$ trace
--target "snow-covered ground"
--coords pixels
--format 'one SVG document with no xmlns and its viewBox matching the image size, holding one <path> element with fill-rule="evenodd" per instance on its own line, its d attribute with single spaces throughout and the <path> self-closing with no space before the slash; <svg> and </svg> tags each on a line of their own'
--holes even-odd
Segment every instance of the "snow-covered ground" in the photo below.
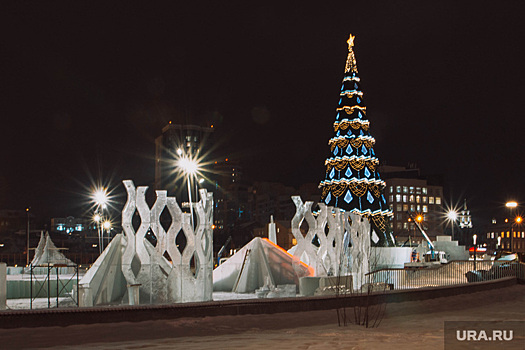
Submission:
<svg viewBox="0 0 525 350">
<path fill-rule="evenodd" d="M 185 318 L 170 320 L 158 320 L 134 323 L 130 322 L 107 324 L 76 325 L 65 327 L 54 327 L 18 329 L 0 329 L 1 348 L 9 349 L 30 348 L 75 349 L 204 349 L 336 349 L 443 349 L 443 330 L 445 321 L 471 321 L 476 322 L 488 320 L 507 321 L 514 320 L 525 321 L 525 285 L 516 285 L 511 287 L 482 292 L 414 302 L 393 303 L 387 305 L 385 316 L 378 328 L 366 328 L 354 324 L 338 327 L 336 310 L 261 315 L 225 316 L 198 318 Z M 353 309 L 346 309 L 347 314 L 353 317 Z"/>
</svg>

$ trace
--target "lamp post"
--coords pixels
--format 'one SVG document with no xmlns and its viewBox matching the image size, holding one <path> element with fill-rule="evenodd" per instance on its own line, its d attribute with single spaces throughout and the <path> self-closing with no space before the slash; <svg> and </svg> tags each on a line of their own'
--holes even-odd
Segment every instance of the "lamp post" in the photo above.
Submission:
<svg viewBox="0 0 525 350">
<path fill-rule="evenodd" d="M 186 175 L 188 191 L 189 202 L 191 218 L 191 224 L 193 228 L 193 209 L 191 191 L 191 181 L 193 177 L 197 174 L 199 167 L 198 163 L 193 159 L 189 157 L 182 155 L 182 152 L 179 148 L 177 151 L 180 157 L 177 163 L 178 168 Z"/>
<path fill-rule="evenodd" d="M 456 220 L 457 220 L 458 214 L 456 211 L 451 209 L 447 213 L 447 218 L 450 223 L 451 223 L 452 229 L 452 233 L 451 238 L 453 242 L 454 240 L 454 228 Z"/>
<path fill-rule="evenodd" d="M 476 257 L 477 249 L 476 244 L 477 236 L 475 233 L 473 236 L 474 255 L 474 271 L 476 271 Z"/>
<path fill-rule="evenodd" d="M 29 207 L 26 208 L 27 218 L 27 235 L 26 257 L 26 266 L 29 266 L 29 258 L 30 240 L 30 233 L 29 235 L 30 227 L 30 213 L 29 213 L 31 208 Z"/>
<path fill-rule="evenodd" d="M 101 226 L 100 224 L 102 219 L 100 214 L 97 212 L 95 212 L 95 214 L 93 218 L 96 224 L 97 230 L 98 239 L 99 253 L 100 254 L 102 253 L 101 246 Z"/>
<path fill-rule="evenodd" d="M 106 207 L 108 201 L 107 188 L 98 188 L 93 194 L 93 198 L 96 206 L 94 219 L 97 224 L 97 231 L 99 239 L 99 255 L 103 252 L 104 247 L 103 246 L 103 231 L 101 225 L 103 221 L 103 212 Z"/>
<path fill-rule="evenodd" d="M 109 243 L 110 234 L 111 226 L 112 226 L 110 221 L 108 220 L 106 220 L 105 222 L 104 220 L 103 227 L 106 232 L 108 237 L 108 245 Z"/>
<path fill-rule="evenodd" d="M 512 217 L 513 211 L 514 209 L 518 207 L 518 203 L 515 201 L 508 201 L 505 205 L 508 209 L 509 207 L 510 217 Z M 513 224 L 511 223 L 510 242 L 510 252 L 513 252 L 514 248 L 513 243 L 513 234 L 514 236 Z"/>
</svg>

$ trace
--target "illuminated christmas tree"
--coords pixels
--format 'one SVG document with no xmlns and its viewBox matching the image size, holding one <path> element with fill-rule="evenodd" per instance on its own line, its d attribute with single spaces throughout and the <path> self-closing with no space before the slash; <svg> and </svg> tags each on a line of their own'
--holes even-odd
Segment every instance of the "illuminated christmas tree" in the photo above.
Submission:
<svg viewBox="0 0 525 350">
<path fill-rule="evenodd" d="M 370 124 L 366 114 L 366 107 L 363 100 L 363 93 L 360 88 L 360 80 L 353 48 L 354 36 L 350 35 L 348 42 L 349 49 L 336 117 L 334 128 L 335 135 L 329 141 L 331 153 L 325 162 L 326 168 L 326 176 L 319 186 L 322 190 L 322 202 L 329 206 L 333 206 L 345 211 L 353 212 L 367 217 L 371 222 L 373 231 L 371 234 L 372 240 L 376 246 L 394 246 L 394 239 L 388 227 L 388 218 L 392 213 L 387 206 L 383 193 L 385 182 L 381 179 L 377 170 L 379 162 L 373 148 L 375 140 L 370 133 Z"/>
</svg>

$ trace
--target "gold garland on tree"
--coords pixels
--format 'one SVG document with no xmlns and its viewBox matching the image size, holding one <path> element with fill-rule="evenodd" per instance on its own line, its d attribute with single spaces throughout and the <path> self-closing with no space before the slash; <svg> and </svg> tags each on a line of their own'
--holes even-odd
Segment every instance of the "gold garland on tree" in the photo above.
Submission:
<svg viewBox="0 0 525 350">
<path fill-rule="evenodd" d="M 365 131 L 368 131 L 369 127 L 369 121 L 355 120 L 349 121 L 351 120 L 344 120 L 338 123 L 337 120 L 334 124 L 334 131 L 336 132 L 339 130 L 347 130 L 349 126 L 356 130 L 360 128 L 361 128 Z"/>
</svg>

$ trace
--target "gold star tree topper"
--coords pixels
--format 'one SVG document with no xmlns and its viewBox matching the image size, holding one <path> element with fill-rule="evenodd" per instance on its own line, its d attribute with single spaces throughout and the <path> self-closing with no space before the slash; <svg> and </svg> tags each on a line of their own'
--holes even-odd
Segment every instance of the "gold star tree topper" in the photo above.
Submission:
<svg viewBox="0 0 525 350">
<path fill-rule="evenodd" d="M 353 50 L 355 36 L 351 35 L 350 33 L 348 41 L 347 39 L 348 46 L 348 50 L 349 50 L 345 68 L 345 73 L 352 72 L 357 73 L 357 66 L 355 56 Z"/>
<path fill-rule="evenodd" d="M 354 43 L 355 35 L 354 37 L 351 33 L 349 36 L 349 39 L 347 40 L 348 46 L 348 50 L 351 50 L 354 45 Z"/>
</svg>

